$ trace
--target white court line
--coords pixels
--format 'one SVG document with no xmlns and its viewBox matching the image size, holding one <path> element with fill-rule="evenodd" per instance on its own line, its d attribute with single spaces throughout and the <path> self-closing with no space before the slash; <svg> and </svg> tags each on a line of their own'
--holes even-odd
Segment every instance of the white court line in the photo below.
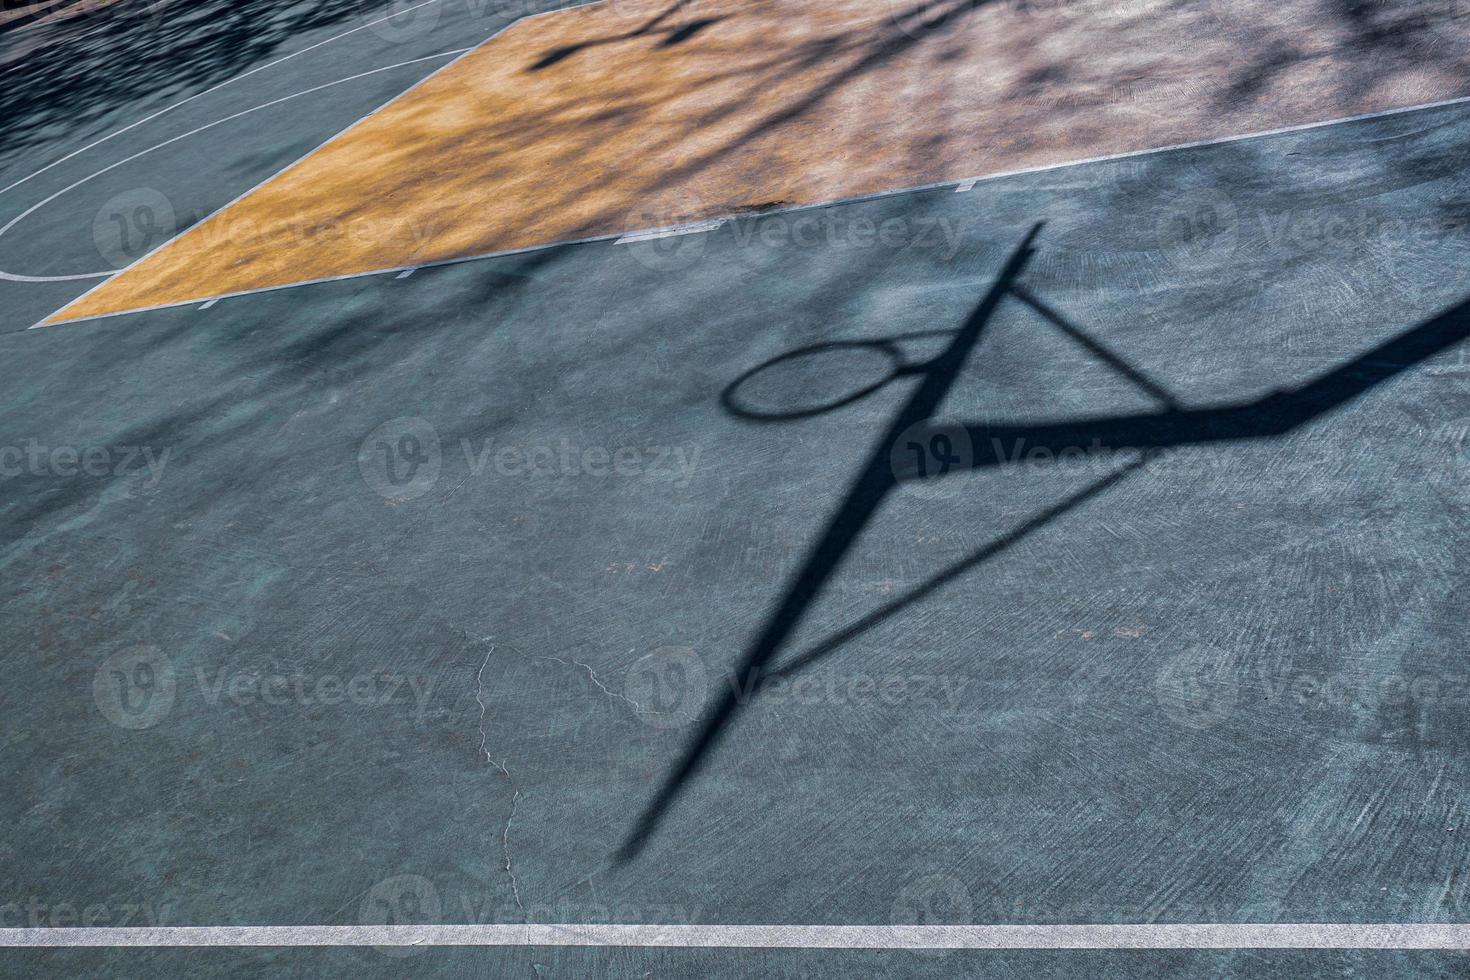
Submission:
<svg viewBox="0 0 1470 980">
<path fill-rule="evenodd" d="M 1327 120 L 1247 133 L 1091 157 L 918 185 L 760 212 L 756 217 L 765 217 L 862 202 L 965 185 L 973 185 L 1014 177 L 1187 150 L 1267 138 L 1351 123 L 1466 104 L 1470 104 L 1470 95 L 1443 100 L 1358 114 Z M 230 298 L 310 285 L 395 273 L 408 269 L 424 269 L 540 251 L 548 249 L 648 235 L 665 229 L 638 229 L 517 248 L 312 279 L 218 294 L 217 298 Z M 69 319 L 57 324 L 46 324 L 55 312 L 27 329 L 92 321 L 195 304 L 212 297 L 199 296 L 188 299 Z M 61 307 L 61 310 L 85 297 L 85 293 Z M 734 220 L 737 216 L 727 216 L 719 221 Z M 438 71 L 452 67 L 453 62 Z"/>
<path fill-rule="evenodd" d="M 776 948 L 873 950 L 998 949 L 1106 950 L 1185 949 L 1409 949 L 1454 950 L 1470 948 L 1470 924 L 1315 924 L 1202 923 L 1198 924 L 993 925 L 693 925 L 557 924 L 133 927 L 18 928 L 0 929 L 0 947 L 196 947 L 527 946 L 693 948 Z"/>
<path fill-rule="evenodd" d="M 618 238 L 614 244 L 626 244 L 700 233 L 717 229 L 727 222 L 729 218 L 716 218 L 707 220 L 678 225 L 660 229 L 627 233 Z"/>
<path fill-rule="evenodd" d="M 376 19 L 308 46 L 290 54 L 227 79 L 213 86 L 168 106 L 73 151 L 0 189 L 1 195 L 62 163 L 107 141 L 161 116 L 194 100 L 216 91 L 238 80 L 273 67 L 324 45 L 373 26 L 438 0 L 424 0 L 419 3 Z"/>
<path fill-rule="evenodd" d="M 199 227 L 303 162 L 356 127 L 394 104 L 439 74 L 446 71 L 492 40 L 519 23 L 573 8 L 563 7 L 523 16 L 503 25 L 490 35 L 406 89 L 340 131 L 315 148 L 247 190 L 213 212 L 193 227 Z M 143 262 L 188 232 L 188 230 L 162 243 L 122 269 L 115 272 L 109 278 L 87 290 L 28 329 L 36 329 L 45 325 L 47 320 L 61 310 L 82 300 L 114 279 Z M 250 290 L 235 294 L 221 294 L 211 297 L 198 297 L 182 303 L 163 304 L 168 306 L 187 305 L 209 298 L 220 299 L 235 295 L 244 295 L 257 290 Z M 402 271 L 410 266 L 402 266 L 386 271 Z M 68 322 L 78 322 L 96 317 L 87 317 Z M 592 0 L 587 5 L 606 1 Z M 406 8 L 398 14 L 414 8 Z"/>
<path fill-rule="evenodd" d="M 99 176 L 156 150 L 261 109 L 271 107 L 293 99 L 375 74 L 422 62 L 464 53 L 472 49 L 461 48 L 378 68 L 319 85 L 239 111 L 178 135 L 119 160 L 60 189 L 21 212 L 0 228 L 0 238 L 33 213 L 63 195 Z M 110 277 L 123 270 L 112 269 L 96 272 L 49 276 L 33 276 L 0 270 L 0 281 L 35 283 L 44 282 L 75 281 Z"/>
</svg>

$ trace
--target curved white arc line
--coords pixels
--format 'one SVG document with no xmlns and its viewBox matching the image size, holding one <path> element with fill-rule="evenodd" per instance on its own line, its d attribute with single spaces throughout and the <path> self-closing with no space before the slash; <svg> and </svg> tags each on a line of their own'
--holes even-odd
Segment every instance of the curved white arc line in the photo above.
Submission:
<svg viewBox="0 0 1470 980">
<path fill-rule="evenodd" d="M 493 33 L 431 72 L 416 83 L 364 116 L 350 124 L 328 140 L 238 196 L 206 217 L 200 224 L 207 222 L 300 164 L 353 129 L 394 105 L 435 77 L 450 70 L 473 53 L 512 28 L 538 18 L 562 13 L 566 10 L 609 2 L 609 0 L 578 0 L 563 7 L 556 7 L 533 14 L 524 15 L 500 26 Z M 95 284 L 29 329 L 41 327 L 64 311 L 83 302 L 116 278 L 145 261 L 178 238 L 169 239 L 123 269 Z"/>
<path fill-rule="evenodd" d="M 54 167 L 115 137 L 131 130 L 194 100 L 216 91 L 238 80 L 275 66 L 329 43 L 431 3 L 438 0 L 425 0 L 415 5 L 366 23 L 308 46 L 290 54 L 232 77 L 168 106 L 73 151 L 0 189 L 1 195 Z"/>
<path fill-rule="evenodd" d="M 261 109 L 266 108 L 343 83 L 386 71 L 429 60 L 460 54 L 472 49 L 465 48 L 448 51 L 379 68 L 326 83 L 231 114 L 149 147 L 99 170 L 57 191 L 33 205 L 0 227 L 0 239 L 20 222 L 50 202 L 98 176 L 156 150 Z M 31 276 L 8 272 L 0 268 L 0 281 L 32 283 L 71 281 L 105 278 L 121 270 L 111 269 L 97 272 L 50 276 Z"/>
</svg>

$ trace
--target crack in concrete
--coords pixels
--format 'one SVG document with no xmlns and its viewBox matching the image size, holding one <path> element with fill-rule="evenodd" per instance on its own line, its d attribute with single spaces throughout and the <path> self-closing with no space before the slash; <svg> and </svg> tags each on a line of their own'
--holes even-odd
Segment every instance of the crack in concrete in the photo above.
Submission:
<svg viewBox="0 0 1470 980">
<path fill-rule="evenodd" d="M 641 705 L 624 695 L 611 690 L 602 682 L 590 665 L 576 660 L 543 655 L 538 655 L 537 659 L 547 660 L 569 666 L 579 667 L 586 670 L 594 685 L 605 694 L 613 698 L 624 701 L 633 707 L 636 712 L 641 713 L 643 710 Z"/>
<path fill-rule="evenodd" d="M 483 672 L 495 650 L 493 643 L 489 648 L 476 676 L 476 687 L 475 698 L 480 710 L 478 727 L 481 738 L 479 749 L 487 763 L 491 764 L 507 779 L 513 790 L 510 809 L 507 815 L 502 835 L 502 848 L 504 860 L 504 869 L 510 880 L 514 899 L 524 921 L 529 924 L 529 918 L 521 897 L 517 878 L 513 870 L 509 841 L 509 833 L 519 804 L 520 790 L 503 761 L 498 762 L 491 757 L 487 748 L 488 737 L 484 724 L 486 706 L 483 700 Z"/>
</svg>

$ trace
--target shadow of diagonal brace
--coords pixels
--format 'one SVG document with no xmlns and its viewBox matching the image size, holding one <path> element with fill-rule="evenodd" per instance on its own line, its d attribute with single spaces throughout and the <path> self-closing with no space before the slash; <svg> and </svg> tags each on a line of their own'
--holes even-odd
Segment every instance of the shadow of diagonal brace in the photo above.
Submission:
<svg viewBox="0 0 1470 980">
<path fill-rule="evenodd" d="M 1020 451 L 1046 448 L 1057 458 L 1065 449 L 1117 454 L 1121 451 L 1277 437 L 1316 420 L 1470 336 L 1470 300 L 1464 301 L 1299 386 L 1238 403 L 1194 408 L 1185 406 L 1171 392 L 1068 321 L 1016 281 L 1031 256 L 1040 223 L 1025 236 L 975 310 L 939 356 L 901 373 L 920 378 L 917 387 L 890 423 L 761 630 L 737 663 L 729 690 L 705 712 L 685 750 L 613 859 L 620 863 L 636 857 L 674 801 L 726 733 L 741 703 L 738 691 L 753 691 L 764 678 L 789 676 L 834 652 L 846 643 L 1121 482 L 1145 464 L 1141 455 L 972 553 L 926 581 L 793 657 L 781 671 L 768 668 L 888 495 L 907 476 L 895 468 L 890 451 L 900 438 L 923 446 L 930 436 L 954 434 L 956 425 L 936 425 L 933 417 L 981 338 L 983 329 L 1005 297 L 1018 299 L 1160 404 L 1156 411 L 1035 424 L 961 423 L 972 445 L 973 459 L 950 464 L 930 479 L 1016 461 Z"/>
<path fill-rule="evenodd" d="M 760 633 L 745 651 L 735 669 L 736 677 L 758 678 L 800 622 L 807 609 L 820 594 L 843 559 L 897 483 L 888 450 L 904 432 L 932 417 L 946 397 L 993 315 L 1033 253 L 1033 243 L 1043 226 L 1035 224 L 1011 255 L 986 294 L 944 350 L 917 370 L 918 384 L 869 453 L 867 461 L 785 591 Z M 679 791 L 694 774 L 723 735 L 740 704 L 736 693 L 731 689 L 703 715 L 688 746 L 614 858 L 621 863 L 636 856 Z"/>
</svg>

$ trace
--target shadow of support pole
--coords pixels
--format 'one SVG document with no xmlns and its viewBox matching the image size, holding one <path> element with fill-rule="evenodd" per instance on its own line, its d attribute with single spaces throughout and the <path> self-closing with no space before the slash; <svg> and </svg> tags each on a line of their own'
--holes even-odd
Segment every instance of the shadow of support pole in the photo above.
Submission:
<svg viewBox="0 0 1470 980">
<path fill-rule="evenodd" d="M 984 328 L 1033 253 L 1033 243 L 1043 225 L 1034 225 L 1010 256 L 991 287 L 946 348 L 917 372 L 921 382 L 870 452 L 868 460 L 779 601 L 765 626 L 734 668 L 734 683 L 703 717 L 679 761 L 642 814 L 614 859 L 619 864 L 636 857 L 686 782 L 695 775 L 725 733 L 741 702 L 740 691 L 754 691 L 769 663 L 796 628 L 808 608 L 820 593 L 897 482 L 890 460 L 890 449 L 906 430 L 934 416 L 978 343 Z"/>
</svg>

